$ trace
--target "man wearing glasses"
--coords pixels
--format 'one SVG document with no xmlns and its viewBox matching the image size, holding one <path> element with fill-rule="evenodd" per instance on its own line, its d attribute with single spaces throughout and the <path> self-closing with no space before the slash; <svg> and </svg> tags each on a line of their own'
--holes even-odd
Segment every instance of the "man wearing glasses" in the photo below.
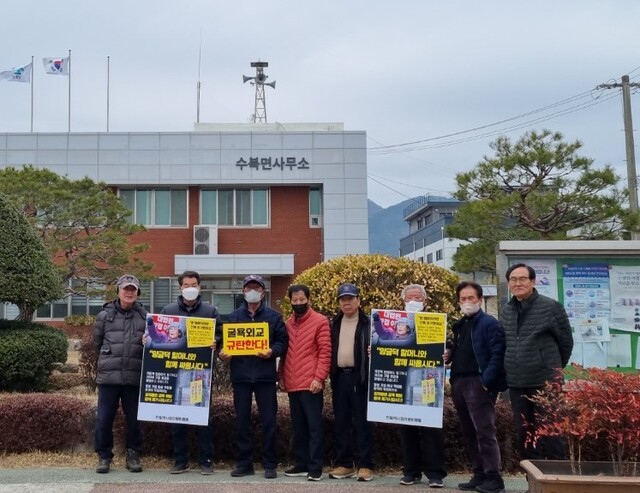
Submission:
<svg viewBox="0 0 640 493">
<path fill-rule="evenodd" d="M 534 395 L 542 389 L 547 381 L 558 378 L 558 370 L 565 367 L 569 360 L 573 346 L 572 332 L 566 312 L 561 304 L 550 298 L 539 294 L 535 288 L 536 273 L 533 267 L 520 263 L 510 267 L 506 273 L 509 289 L 513 295 L 510 301 L 503 307 L 501 319 L 506 339 L 506 351 L 504 361 L 519 448 L 523 459 L 564 459 L 566 455 L 566 447 L 562 437 L 543 437 L 534 445 L 528 436 L 535 431 L 544 419 L 539 408 L 528 397 Z"/>
</svg>

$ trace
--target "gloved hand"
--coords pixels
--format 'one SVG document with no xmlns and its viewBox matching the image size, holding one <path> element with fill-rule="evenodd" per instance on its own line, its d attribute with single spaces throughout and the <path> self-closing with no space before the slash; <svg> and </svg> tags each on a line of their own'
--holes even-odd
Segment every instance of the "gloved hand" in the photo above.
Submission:
<svg viewBox="0 0 640 493">
<path fill-rule="evenodd" d="M 380 316 L 378 312 L 374 312 L 372 315 L 372 318 L 374 322 L 379 322 L 380 320 Z"/>
</svg>

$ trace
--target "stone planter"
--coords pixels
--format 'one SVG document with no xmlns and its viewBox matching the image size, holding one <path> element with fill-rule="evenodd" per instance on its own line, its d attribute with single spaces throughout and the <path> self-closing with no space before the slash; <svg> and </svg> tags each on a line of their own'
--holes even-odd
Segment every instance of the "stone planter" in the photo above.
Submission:
<svg viewBox="0 0 640 493">
<path fill-rule="evenodd" d="M 584 462 L 577 464 L 573 464 L 569 461 L 523 460 L 520 465 L 525 469 L 529 486 L 529 493 L 640 493 L 640 463 L 625 463 L 625 476 L 618 474 L 617 465 L 611 462 Z"/>
</svg>

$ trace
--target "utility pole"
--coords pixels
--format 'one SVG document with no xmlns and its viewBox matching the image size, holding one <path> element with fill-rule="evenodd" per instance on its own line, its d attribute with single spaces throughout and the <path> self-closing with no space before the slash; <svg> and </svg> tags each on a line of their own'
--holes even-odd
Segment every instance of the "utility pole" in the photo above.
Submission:
<svg viewBox="0 0 640 493">
<path fill-rule="evenodd" d="M 606 89 L 621 88 L 623 99 L 623 115 L 625 134 L 625 141 L 629 198 L 629 203 L 630 211 L 634 213 L 638 213 L 637 175 L 635 161 L 635 153 L 630 93 L 630 87 L 640 87 L 639 83 L 630 83 L 628 74 L 621 77 L 621 83 L 607 84 L 600 84 L 596 89 Z M 636 232 L 632 232 L 630 237 L 634 240 L 640 239 L 640 235 Z"/>
</svg>

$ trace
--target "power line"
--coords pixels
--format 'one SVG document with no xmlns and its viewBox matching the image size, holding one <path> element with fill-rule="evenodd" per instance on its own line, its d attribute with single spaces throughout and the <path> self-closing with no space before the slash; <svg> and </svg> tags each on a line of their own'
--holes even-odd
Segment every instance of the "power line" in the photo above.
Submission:
<svg viewBox="0 0 640 493">
<path fill-rule="evenodd" d="M 576 105 L 554 113 L 507 127 L 465 138 L 427 145 L 404 149 L 380 149 L 376 152 L 373 148 L 371 150 L 373 155 L 379 155 L 388 154 L 392 152 L 411 152 L 428 149 L 447 147 L 459 144 L 473 141 L 507 132 L 524 128 L 536 123 L 539 123 L 570 114 L 605 102 L 615 98 L 617 96 L 613 95 L 611 96 L 603 97 Z"/>
<path fill-rule="evenodd" d="M 567 104 L 586 97 L 593 94 L 593 90 L 589 90 L 577 95 L 543 107 L 532 110 L 522 114 L 518 115 L 496 122 L 483 125 L 469 129 L 439 136 L 422 139 L 415 141 L 397 144 L 385 145 L 381 145 L 377 147 L 370 148 L 370 150 L 387 149 L 406 146 L 443 139 L 477 131 L 499 125 L 530 116 L 531 115 L 549 110 L 559 106 Z"/>
</svg>

